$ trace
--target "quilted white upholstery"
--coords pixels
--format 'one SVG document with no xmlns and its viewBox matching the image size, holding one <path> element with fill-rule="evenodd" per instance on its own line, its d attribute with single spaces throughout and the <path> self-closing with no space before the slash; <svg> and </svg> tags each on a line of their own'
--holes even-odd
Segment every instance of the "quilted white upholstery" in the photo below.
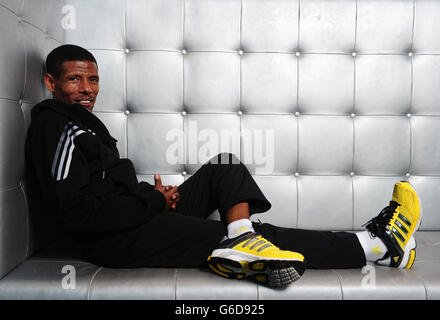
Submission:
<svg viewBox="0 0 440 320">
<path fill-rule="evenodd" d="M 2 76 L 0 83 L 0 277 L 17 265 L 34 252 L 39 245 L 41 239 L 36 239 L 32 226 L 33 222 L 28 215 L 23 184 L 22 182 L 24 166 L 24 142 L 26 129 L 29 124 L 31 107 L 37 102 L 48 96 L 48 92 L 43 90 L 42 78 L 44 69 L 42 62 L 51 50 L 63 43 L 64 33 L 58 21 L 61 11 L 62 3 L 56 0 L 39 1 L 25 0 L 0 1 L 0 37 L 1 41 L 0 58 L 0 69 Z"/>
<path fill-rule="evenodd" d="M 50 50 L 62 43 L 75 43 L 88 49 L 97 57 L 101 79 L 101 91 L 94 111 L 116 137 L 121 155 L 133 159 L 139 178 L 152 182 L 153 173 L 161 173 L 164 184 L 180 184 L 217 152 L 232 151 L 246 164 L 273 206 L 268 213 L 253 216 L 263 221 L 286 226 L 324 230 L 358 230 L 388 202 L 395 182 L 406 179 L 415 186 L 423 201 L 424 218 L 420 228 L 434 239 L 418 251 L 438 248 L 440 218 L 440 2 L 431 0 L 137 0 L 0 0 L 0 70 L 4 76 L 0 81 L 0 277 L 31 255 L 40 246 L 27 211 L 22 181 L 24 154 L 22 149 L 31 106 L 49 95 L 42 85 L 43 60 Z M 364 292 L 357 286 L 360 271 L 313 271 L 306 273 L 303 286 L 289 288 L 284 297 L 329 297 L 340 298 L 409 297 L 415 286 L 417 299 L 439 297 L 439 273 L 431 270 L 440 263 L 440 253 L 434 249 L 428 260 L 422 260 L 411 273 L 383 270 L 383 291 Z M 191 290 L 192 279 L 212 279 L 212 287 L 221 288 L 224 281 L 204 272 L 180 270 L 168 280 L 177 288 L 162 296 L 152 290 L 147 297 L 191 298 L 198 294 Z M 92 288 L 80 298 L 110 297 L 114 286 L 111 271 L 99 269 Z M 240 282 L 229 284 L 241 289 L 245 298 L 281 298 L 280 293 L 260 288 L 255 295 L 254 285 Z M 76 29 L 62 30 L 63 5 L 72 5 L 76 13 Z M 170 163 L 167 157 L 173 133 L 180 133 L 178 161 Z M 10 295 L 14 282 L 6 277 L 0 284 L 5 296 Z M 395 279 L 406 279 L 401 290 L 386 292 Z M 138 273 L 163 271 L 137 271 L 135 275 L 115 273 L 121 277 L 140 277 Z M 250 132 L 253 139 L 259 134 L 262 140 L 256 144 L 245 135 Z M 228 134 L 227 140 L 208 139 L 221 136 L 222 131 Z M 27 261 L 17 272 L 24 272 Z M 145 286 L 153 290 L 148 278 Z M 90 266 L 90 276 L 97 270 Z M 263 157 L 257 162 L 258 150 Z M 136 283 L 143 295 L 142 284 Z M 13 280 L 21 277 L 11 274 Z"/>
</svg>

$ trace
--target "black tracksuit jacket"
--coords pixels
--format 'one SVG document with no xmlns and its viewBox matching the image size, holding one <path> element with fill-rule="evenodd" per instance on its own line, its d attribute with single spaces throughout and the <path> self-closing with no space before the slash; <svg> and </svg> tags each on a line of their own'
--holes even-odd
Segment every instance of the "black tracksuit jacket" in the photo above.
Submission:
<svg viewBox="0 0 440 320">
<path fill-rule="evenodd" d="M 116 146 L 116 141 L 109 133 L 105 126 L 95 115 L 79 104 L 68 105 L 50 98 L 38 104 L 33 108 L 25 145 L 27 193 L 33 215 L 44 221 L 56 220 L 57 224 L 79 241 L 85 242 L 116 232 L 120 232 L 140 225 L 147 222 L 165 208 L 165 197 L 148 182 L 138 182 L 132 162 L 127 159 L 121 159 Z"/>
</svg>

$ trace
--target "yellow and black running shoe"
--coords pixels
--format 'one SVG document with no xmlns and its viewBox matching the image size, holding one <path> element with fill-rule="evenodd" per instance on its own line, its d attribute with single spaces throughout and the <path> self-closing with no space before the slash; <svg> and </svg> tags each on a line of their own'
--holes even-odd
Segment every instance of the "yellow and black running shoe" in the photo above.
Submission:
<svg viewBox="0 0 440 320">
<path fill-rule="evenodd" d="M 219 275 L 227 278 L 242 279 L 246 278 L 271 287 L 284 287 L 300 278 L 305 270 L 305 265 L 304 258 L 301 254 L 291 251 L 281 250 L 273 244 L 261 236 L 252 232 L 247 232 L 235 238 L 222 241 L 209 257 L 207 261 L 210 268 Z"/>
<path fill-rule="evenodd" d="M 371 235 L 379 237 L 384 243 L 387 248 L 387 252 L 384 257 L 375 263 L 398 268 L 410 269 L 414 263 L 416 252 L 416 241 L 413 235 L 418 229 L 421 223 L 422 213 L 421 200 L 414 188 L 409 182 L 403 181 L 399 181 L 394 187 L 392 199 L 389 205 L 382 210 L 378 216 L 367 222 L 365 226 Z"/>
</svg>

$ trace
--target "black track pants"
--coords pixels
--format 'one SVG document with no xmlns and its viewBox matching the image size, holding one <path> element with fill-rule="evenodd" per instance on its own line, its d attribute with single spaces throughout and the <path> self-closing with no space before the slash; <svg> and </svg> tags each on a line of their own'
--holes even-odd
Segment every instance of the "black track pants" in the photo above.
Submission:
<svg viewBox="0 0 440 320">
<path fill-rule="evenodd" d="M 125 232 L 115 235 L 96 246 L 91 259 L 98 264 L 110 267 L 205 267 L 207 258 L 226 234 L 226 228 L 223 222 L 205 219 L 218 208 L 222 221 L 225 221 L 225 215 L 230 208 L 240 202 L 248 202 L 251 214 L 269 210 L 271 205 L 257 185 L 246 167 L 233 155 L 223 152 L 205 164 L 192 176 L 179 186 L 180 199 L 176 211 L 162 212 L 147 223 Z M 304 255 L 307 268 L 358 268 L 364 266 L 366 262 L 362 248 L 355 234 L 344 232 L 314 231 L 279 227 L 268 224 L 254 223 L 254 228 L 270 241 L 282 249 L 296 251 Z"/>
</svg>

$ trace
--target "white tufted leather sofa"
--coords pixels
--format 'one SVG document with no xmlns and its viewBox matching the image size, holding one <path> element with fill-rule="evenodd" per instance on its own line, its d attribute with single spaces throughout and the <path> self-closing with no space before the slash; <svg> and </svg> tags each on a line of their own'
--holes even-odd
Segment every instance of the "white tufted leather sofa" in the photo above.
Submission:
<svg viewBox="0 0 440 320">
<path fill-rule="evenodd" d="M 0 0 L 0 256 L 0 299 L 440 299 L 440 0 L 128 0 Z M 374 266 L 353 270 L 308 270 L 300 280 L 283 290 L 273 290 L 248 282 L 223 279 L 204 269 L 107 269 L 88 263 L 67 240 L 52 240 L 50 228 L 35 220 L 27 207 L 24 180 L 24 140 L 32 106 L 50 95 L 42 84 L 43 62 L 49 51 L 63 43 L 75 43 L 88 49 L 97 57 L 101 78 L 101 90 L 94 112 L 109 128 L 118 143 L 121 156 L 132 159 L 140 179 L 152 182 L 153 173 L 160 173 L 165 184 L 181 184 L 208 158 L 193 159 L 203 147 L 206 136 L 194 141 L 193 130 L 212 129 L 210 133 L 231 132 L 230 145 L 218 144 L 218 151 L 233 152 L 242 159 L 255 153 L 242 133 L 246 130 L 264 133 L 263 137 L 274 137 L 262 148 L 273 161 L 269 167 L 254 160 L 246 164 L 273 206 L 269 213 L 253 216 L 264 222 L 307 229 L 356 231 L 389 202 L 394 182 L 408 179 L 417 189 L 423 201 L 424 218 L 416 238 L 418 242 L 416 262 L 412 270 L 406 271 Z M 170 142 L 166 136 L 175 129 L 184 133 L 178 144 L 184 151 L 184 157 L 174 164 L 166 159 Z M 64 266 L 73 266 L 75 273 L 75 289 L 64 288 L 63 282 L 67 274 Z"/>
</svg>

